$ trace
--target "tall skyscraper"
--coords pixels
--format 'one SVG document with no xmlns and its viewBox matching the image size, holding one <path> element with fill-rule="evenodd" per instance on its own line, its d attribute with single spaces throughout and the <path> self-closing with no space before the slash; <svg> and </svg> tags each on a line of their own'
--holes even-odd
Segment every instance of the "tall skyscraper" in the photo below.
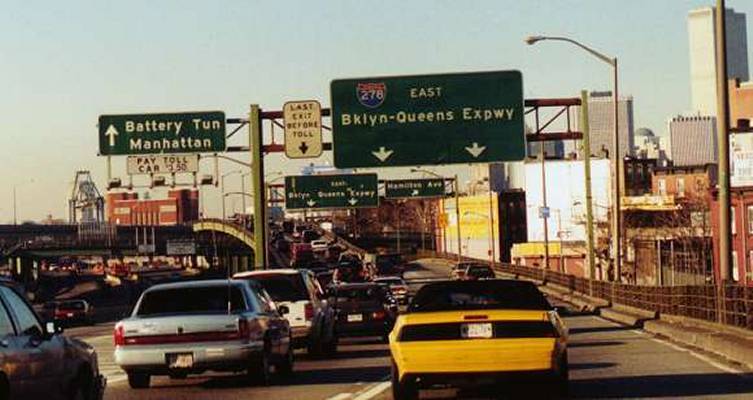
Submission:
<svg viewBox="0 0 753 400">
<path fill-rule="evenodd" d="M 716 116 L 716 63 L 715 40 L 715 24 L 714 7 L 704 7 L 690 11 L 688 15 L 688 23 L 692 112 L 710 116 Z M 736 12 L 732 9 L 726 9 L 726 41 L 728 79 L 739 79 L 746 82 L 749 77 L 747 50 L 747 37 L 746 18 L 745 14 Z"/>
<path fill-rule="evenodd" d="M 678 116 L 673 118 L 669 122 L 669 128 L 671 147 L 671 158 L 675 166 L 689 166 L 701 165 L 717 162 L 717 152 L 718 146 L 716 132 L 716 121 L 715 117 L 709 116 Z"/>
<path fill-rule="evenodd" d="M 610 91 L 604 92 L 591 92 L 589 100 L 589 119 L 591 155 L 601 156 L 604 148 L 608 153 L 609 159 L 614 155 L 613 136 L 613 110 L 612 95 Z M 620 157 L 633 156 L 634 147 L 633 97 L 623 97 L 618 100 L 619 147 Z M 564 149 L 566 153 L 573 150 L 567 143 Z"/>
</svg>

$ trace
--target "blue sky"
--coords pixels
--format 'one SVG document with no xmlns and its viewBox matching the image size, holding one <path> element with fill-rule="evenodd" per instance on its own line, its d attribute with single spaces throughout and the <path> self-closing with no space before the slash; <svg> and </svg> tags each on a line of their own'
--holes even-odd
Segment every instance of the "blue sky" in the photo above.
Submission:
<svg viewBox="0 0 753 400">
<path fill-rule="evenodd" d="M 577 96 L 580 89 L 609 89 L 611 72 L 601 63 L 562 43 L 541 43 L 531 48 L 523 43 L 524 36 L 535 33 L 571 36 L 620 59 L 622 93 L 634 95 L 636 126 L 646 126 L 663 134 L 667 119 L 690 108 L 686 16 L 691 8 L 709 5 L 711 1 L 681 0 L 473 1 L 391 1 L 369 2 L 343 1 L 130 1 L 27 1 L 3 0 L 0 21 L 4 33 L 0 37 L 0 154 L 5 166 L 0 182 L 7 195 L 0 195 L 0 223 L 12 219 L 12 186 L 17 185 L 20 219 L 41 219 L 47 214 L 64 217 L 74 172 L 78 167 L 92 170 L 100 187 L 104 187 L 105 161 L 97 156 L 96 122 L 98 114 L 192 110 L 224 110 L 228 116 L 243 116 L 249 103 L 258 103 L 265 109 L 280 109 L 286 100 L 315 98 L 328 106 L 328 84 L 331 79 L 358 76 L 508 69 L 522 70 L 526 97 Z M 728 0 L 728 6 L 753 16 L 753 1 Z M 270 157 L 268 171 L 294 168 L 277 157 Z M 217 209 L 218 198 L 210 191 L 211 209 Z M 120 158 L 114 162 L 117 172 L 126 161 Z M 753 28 L 748 27 L 749 43 L 753 44 Z"/>
</svg>

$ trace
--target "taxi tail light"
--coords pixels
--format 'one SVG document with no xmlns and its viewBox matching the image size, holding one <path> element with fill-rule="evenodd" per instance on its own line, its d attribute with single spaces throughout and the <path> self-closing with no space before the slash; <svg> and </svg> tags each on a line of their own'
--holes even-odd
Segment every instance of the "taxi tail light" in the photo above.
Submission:
<svg viewBox="0 0 753 400">
<path fill-rule="evenodd" d="M 307 321 L 309 321 L 313 320 L 314 316 L 314 309 L 312 304 L 311 303 L 307 303 L 304 308 L 304 313 L 306 322 Z"/>
<path fill-rule="evenodd" d="M 385 311 L 381 310 L 372 313 L 372 318 L 376 320 L 380 320 L 385 318 Z"/>
<path fill-rule="evenodd" d="M 114 345 L 116 346 L 120 346 L 125 345 L 124 329 L 123 325 L 119 323 L 120 324 L 115 325 L 113 337 L 114 335 Z"/>
</svg>

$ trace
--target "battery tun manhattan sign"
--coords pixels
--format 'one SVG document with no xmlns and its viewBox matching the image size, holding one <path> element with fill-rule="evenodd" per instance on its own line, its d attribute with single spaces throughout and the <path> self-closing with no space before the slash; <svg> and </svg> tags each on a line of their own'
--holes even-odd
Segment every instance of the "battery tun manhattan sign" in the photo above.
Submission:
<svg viewBox="0 0 753 400">
<path fill-rule="evenodd" d="M 130 155 L 172 153 L 187 153 L 220 152 L 226 149 L 225 130 L 225 113 L 218 111 L 203 112 L 171 113 L 120 115 L 101 115 L 98 120 L 99 136 L 99 155 Z"/>
<path fill-rule="evenodd" d="M 331 81 L 331 93 L 334 159 L 336 168 L 358 168 L 511 161 L 522 160 L 525 156 L 524 111 L 522 74 L 518 71 L 495 71 L 487 72 L 347 79 Z"/>
</svg>

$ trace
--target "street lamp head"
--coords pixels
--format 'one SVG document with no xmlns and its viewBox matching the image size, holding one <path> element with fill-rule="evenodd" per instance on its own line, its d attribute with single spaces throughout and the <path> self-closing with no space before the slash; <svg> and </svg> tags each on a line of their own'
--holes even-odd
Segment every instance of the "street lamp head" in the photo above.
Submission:
<svg viewBox="0 0 753 400">
<path fill-rule="evenodd" d="M 545 37 L 537 35 L 535 36 L 527 36 L 524 40 L 527 45 L 532 45 L 539 41 L 544 40 L 545 40 Z"/>
</svg>

